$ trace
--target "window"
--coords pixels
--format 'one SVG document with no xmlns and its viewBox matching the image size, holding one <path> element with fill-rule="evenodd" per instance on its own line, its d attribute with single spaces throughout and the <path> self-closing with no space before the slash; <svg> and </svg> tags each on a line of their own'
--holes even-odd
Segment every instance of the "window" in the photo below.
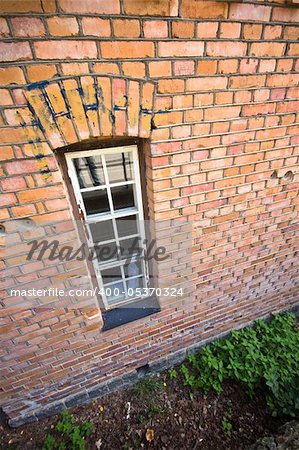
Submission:
<svg viewBox="0 0 299 450">
<path fill-rule="evenodd" d="M 65 154 L 69 174 L 78 206 L 85 222 L 89 249 L 94 252 L 93 261 L 95 271 L 104 305 L 108 309 L 136 300 L 140 295 L 141 289 L 147 287 L 149 279 L 147 264 L 144 257 L 145 251 L 145 234 L 138 154 L 137 145 L 73 152 Z"/>
</svg>

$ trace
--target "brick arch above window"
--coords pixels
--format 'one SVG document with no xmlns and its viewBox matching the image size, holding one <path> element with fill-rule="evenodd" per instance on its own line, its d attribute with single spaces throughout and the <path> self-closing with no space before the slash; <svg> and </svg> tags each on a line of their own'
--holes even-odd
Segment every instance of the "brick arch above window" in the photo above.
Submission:
<svg viewBox="0 0 299 450">
<path fill-rule="evenodd" d="M 153 114 L 153 106 L 155 90 L 155 83 L 140 79 L 130 79 L 122 77 L 109 77 L 92 74 L 73 77 L 67 77 L 35 83 L 28 86 L 24 93 L 30 110 L 35 119 L 35 127 L 31 128 L 31 142 L 35 142 L 42 131 L 51 148 L 56 148 L 94 137 L 131 136 L 145 138 L 149 137 L 151 132 L 151 122 Z"/>
</svg>

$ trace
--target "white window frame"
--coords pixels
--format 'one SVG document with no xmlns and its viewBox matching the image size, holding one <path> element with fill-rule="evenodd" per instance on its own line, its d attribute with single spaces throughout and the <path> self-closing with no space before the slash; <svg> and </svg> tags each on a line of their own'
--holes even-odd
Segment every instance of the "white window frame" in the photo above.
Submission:
<svg viewBox="0 0 299 450">
<path fill-rule="evenodd" d="M 93 247 L 94 243 L 92 239 L 92 235 L 89 229 L 89 224 L 111 219 L 113 227 L 115 239 L 103 241 L 105 244 L 111 242 L 115 241 L 117 246 L 121 240 L 129 238 L 136 235 L 129 235 L 119 239 L 115 219 L 132 215 L 136 216 L 138 228 L 138 234 L 141 239 L 141 246 L 144 252 L 146 252 L 146 237 L 144 223 L 143 204 L 142 197 L 138 149 L 137 145 L 130 145 L 126 146 L 112 147 L 82 151 L 71 152 L 65 154 L 69 177 L 71 181 L 77 204 L 82 213 L 84 219 L 88 243 L 89 247 Z M 128 297 L 127 292 L 127 286 L 124 277 L 124 263 L 118 260 L 108 261 L 100 266 L 98 260 L 94 259 L 93 264 L 105 309 L 111 309 L 130 302 L 135 301 L 140 297 Z M 90 156 L 97 156 L 101 157 L 103 170 L 105 181 L 103 185 L 85 188 L 80 188 L 79 182 L 74 162 L 75 158 L 85 158 Z M 132 158 L 134 179 L 129 181 L 109 183 L 108 170 L 106 164 L 105 155 L 117 154 L 115 153 L 130 153 Z M 122 281 L 126 294 L 126 298 L 112 304 L 108 304 L 107 298 L 104 292 L 104 286 L 102 280 L 101 271 L 111 267 L 121 267 Z M 81 192 L 95 191 L 106 189 L 108 197 L 110 212 L 87 215 Z M 111 187 L 133 185 L 135 208 L 125 208 L 115 211 L 113 205 Z M 141 259 L 143 275 L 135 277 L 143 278 L 143 286 L 148 288 L 149 280 L 149 276 L 148 265 L 144 257 Z"/>
</svg>

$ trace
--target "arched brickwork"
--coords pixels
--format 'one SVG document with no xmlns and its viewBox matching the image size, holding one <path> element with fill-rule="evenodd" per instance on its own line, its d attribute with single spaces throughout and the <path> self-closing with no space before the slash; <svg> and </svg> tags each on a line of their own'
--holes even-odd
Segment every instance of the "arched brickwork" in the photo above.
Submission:
<svg viewBox="0 0 299 450">
<path fill-rule="evenodd" d="M 39 141 L 40 130 L 44 134 L 51 148 L 56 148 L 94 137 L 103 136 L 134 136 L 144 138 L 149 137 L 151 129 L 151 122 L 153 111 L 154 83 L 136 79 L 129 79 L 118 77 L 109 77 L 96 75 L 76 76 L 41 82 L 29 85 L 24 93 L 26 98 L 36 126 L 28 130 L 32 141 Z"/>
</svg>

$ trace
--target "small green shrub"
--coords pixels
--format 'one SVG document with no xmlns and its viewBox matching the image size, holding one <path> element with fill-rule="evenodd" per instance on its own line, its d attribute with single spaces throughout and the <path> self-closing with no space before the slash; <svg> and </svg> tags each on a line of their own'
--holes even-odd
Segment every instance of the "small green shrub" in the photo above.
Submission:
<svg viewBox="0 0 299 450">
<path fill-rule="evenodd" d="M 192 389 L 202 389 L 206 392 L 213 390 L 220 394 L 224 380 L 231 379 L 240 382 L 252 396 L 257 388 L 266 387 L 267 391 L 267 403 L 273 415 L 283 414 L 295 416 L 299 413 L 299 334 L 295 315 L 291 313 L 281 315 L 277 315 L 269 322 L 257 321 L 254 327 L 249 327 L 236 331 L 232 331 L 230 337 L 216 341 L 201 349 L 198 356 L 190 355 L 187 359 L 187 364 L 183 364 L 180 369 L 185 385 Z"/>
<path fill-rule="evenodd" d="M 81 425 L 77 425 L 74 416 L 69 413 L 70 412 L 66 410 L 62 412 L 60 420 L 56 423 L 55 429 L 59 437 L 55 437 L 52 435 L 48 435 L 43 445 L 42 450 L 85 450 L 86 443 L 84 438 L 90 435 L 93 429 L 93 424 L 89 422 L 85 422 Z"/>
</svg>

